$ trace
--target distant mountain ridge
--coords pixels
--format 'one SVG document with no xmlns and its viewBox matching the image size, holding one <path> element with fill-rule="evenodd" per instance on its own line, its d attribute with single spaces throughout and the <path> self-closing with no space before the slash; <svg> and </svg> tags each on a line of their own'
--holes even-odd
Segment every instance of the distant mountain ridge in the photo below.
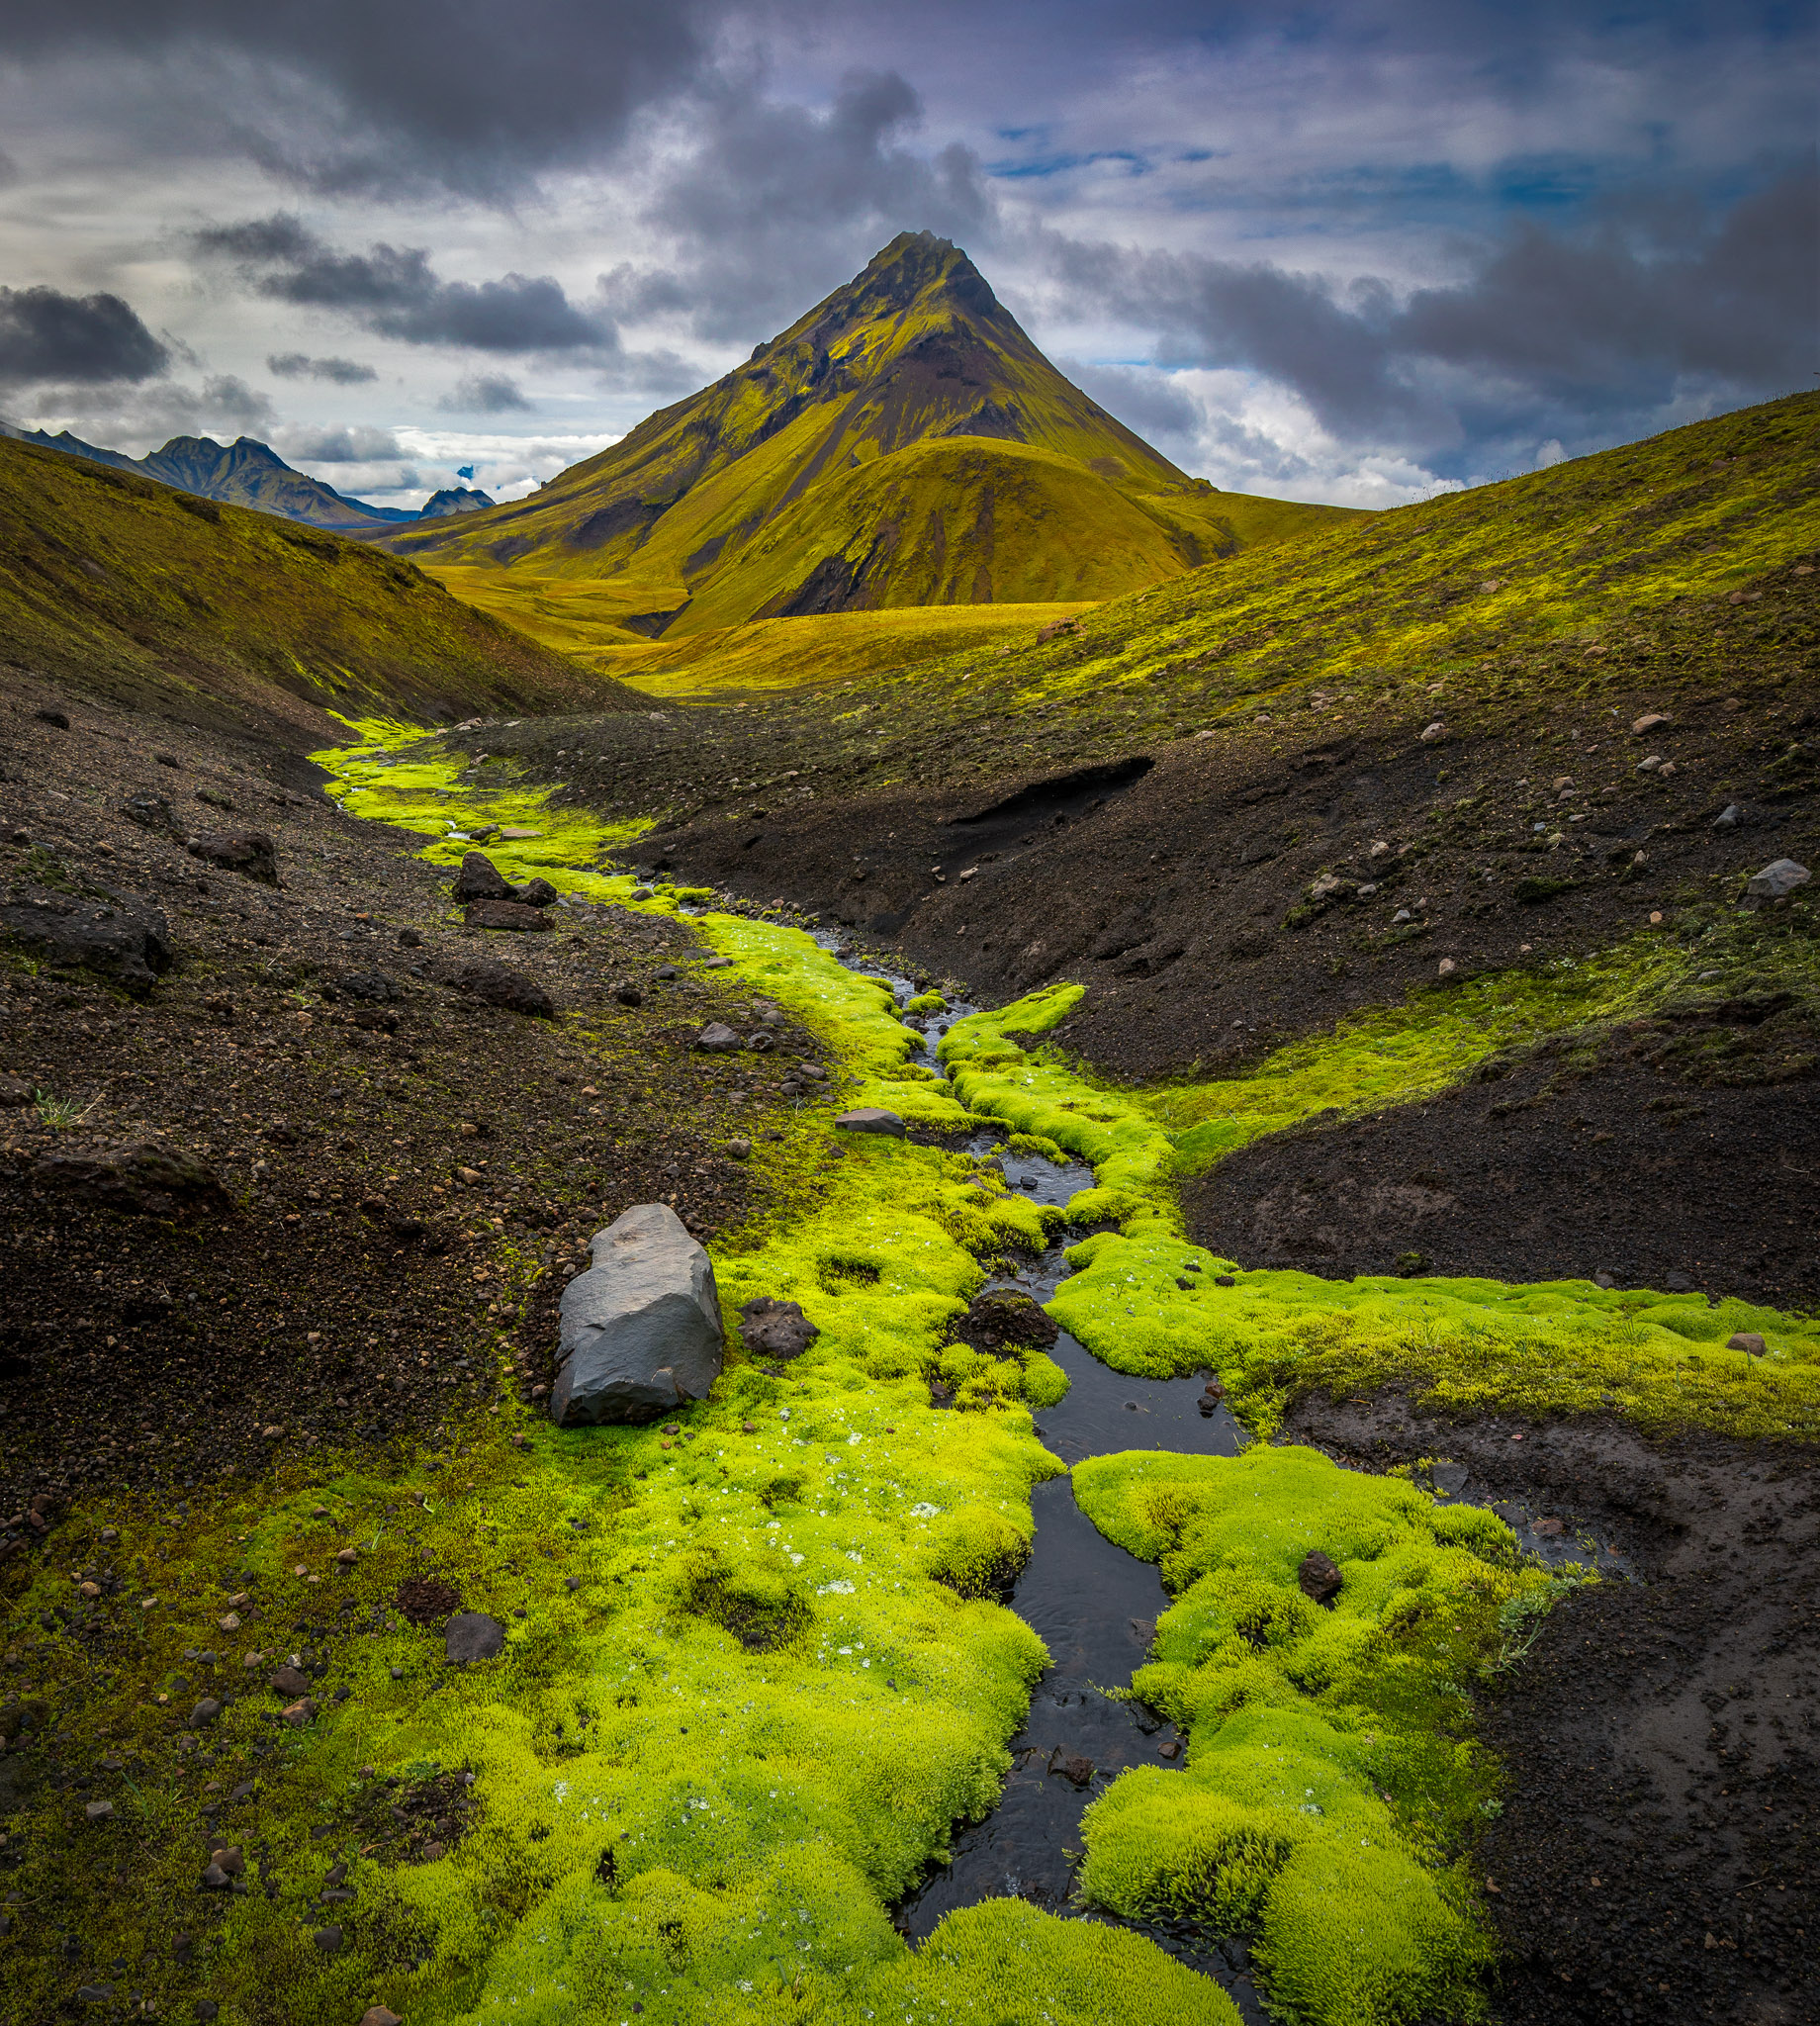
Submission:
<svg viewBox="0 0 1820 2026">
<path fill-rule="evenodd" d="M 0 422 L 0 432 L 17 440 L 140 475 L 188 493 L 348 534 L 363 534 L 391 525 L 478 510 L 496 505 L 483 491 L 456 488 L 437 492 L 418 510 L 382 507 L 340 495 L 332 486 L 291 468 L 265 443 L 243 436 L 227 446 L 208 437 L 176 436 L 142 459 L 87 443 L 65 430 L 54 435 Z"/>
<path fill-rule="evenodd" d="M 559 474 L 528 499 L 466 516 L 458 526 L 384 530 L 375 538 L 399 554 L 461 573 L 465 594 L 505 614 L 537 579 L 589 580 L 627 640 L 695 632 L 757 618 L 937 604 L 1095 599 L 1143 588 L 1210 560 L 1351 512 L 1227 494 L 1187 475 L 1064 378 L 1030 339 L 959 247 L 927 232 L 900 234 L 858 275 L 712 386 L 650 416 L 612 447 Z"/>
</svg>

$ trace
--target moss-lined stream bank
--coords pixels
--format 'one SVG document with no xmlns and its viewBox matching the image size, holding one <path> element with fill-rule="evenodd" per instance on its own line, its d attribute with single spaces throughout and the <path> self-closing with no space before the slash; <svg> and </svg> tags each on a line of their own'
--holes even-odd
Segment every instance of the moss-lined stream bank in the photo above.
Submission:
<svg viewBox="0 0 1820 2026">
<path fill-rule="evenodd" d="M 680 914 L 736 984 L 816 1036 L 840 1102 L 883 1104 L 910 1121 L 910 1140 L 848 1139 L 813 1100 L 750 1157 L 796 1177 L 779 1209 L 712 1242 L 728 1317 L 755 1294 L 798 1301 L 822 1333 L 802 1358 L 771 1371 L 734 1352 L 713 1398 L 659 1428 L 555 1429 L 513 1408 L 397 1475 L 347 1457 L 262 1511 L 251 1498 L 203 1521 L 192 1559 L 282 1584 L 302 1517 L 319 1503 L 356 1549 L 321 1579 L 345 1696 L 282 1723 L 247 1695 L 200 1721 L 198 1750 L 255 1783 L 217 1803 L 225 1830 L 247 1808 L 293 1889 L 229 1892 L 208 1942 L 208 2000 L 226 2021 L 349 2020 L 382 2003 L 414 2026 L 467 2021 L 988 2021 L 997 2026 L 1233 2021 L 1229 1997 L 1143 1934 L 1005 1896 L 957 1906 L 913 1947 L 891 1919 L 908 1894 L 958 1897 L 1018 1752 L 1050 1742 L 1032 1689 L 1066 1681 L 1078 1720 L 1104 1733 L 1089 1786 L 1044 1772 L 1067 1810 L 1091 1795 L 1078 1844 L 1043 1887 L 1201 1948 L 1243 1937 L 1272 2014 L 1320 2026 L 1485 2015 L 1496 1956 L 1473 1850 L 1501 1801 L 1501 1768 L 1477 1745 L 1474 1698 L 1519 1657 L 1562 1584 L 1490 1512 L 1437 1500 L 1424 1479 L 1346 1472 L 1311 1448 L 1240 1444 L 1224 1415 L 1171 1440 L 1159 1411 L 1217 1370 L 1242 1426 L 1265 1434 L 1310 1383 L 1362 1394 L 1392 1382 L 1447 1404 L 1574 1414 L 1592 1404 L 1638 1424 L 1808 1437 L 1817 1426 L 1820 1332 L 1775 1312 L 1636 1291 L 1247 1272 L 1185 1242 L 1170 1179 L 1217 1107 L 1107 1088 L 1043 1046 L 1068 988 L 959 1020 L 843 963 L 803 930 L 712 907 L 706 890 L 635 884 L 607 856 L 633 838 L 468 770 L 404 727 L 365 726 L 362 746 L 330 757 L 347 808 L 421 831 L 432 863 L 453 864 L 478 834 L 508 876 L 547 876 L 571 906 Z M 497 1660 L 446 1666 L 401 1628 L 403 1578 L 462 1586 L 503 1544 L 520 1594 Z M 1099 1638 L 1116 1593 L 1040 1596 L 1046 1562 L 1030 1562 L 1027 1619 L 998 1601 L 1042 1528 L 1082 1520 L 1148 1599 L 1119 1653 Z M 997 1355 L 953 1337 L 973 1296 L 1071 1241 L 1048 1306 L 1071 1341 Z M 1298 1580 L 1311 1549 L 1332 1557 L 1343 1583 L 1323 1606 Z M 428 1813 L 402 1851 L 372 1830 L 419 1796 Z M 200 1588 L 178 1601 L 202 1648 L 222 1608 Z M 1019 1189 L 1020 1159 L 1092 1186 Z M 934 1019 L 947 1077 L 920 1059 L 927 1037 L 900 1018 Z M 1007 1138 L 1003 1171 L 967 1144 L 984 1129 Z M 539 937 L 491 950 L 536 972 Z M 1765 1335 L 1762 1359 L 1724 1346 L 1743 1328 Z M 160 1799 L 133 1802 L 156 1835 Z"/>
</svg>

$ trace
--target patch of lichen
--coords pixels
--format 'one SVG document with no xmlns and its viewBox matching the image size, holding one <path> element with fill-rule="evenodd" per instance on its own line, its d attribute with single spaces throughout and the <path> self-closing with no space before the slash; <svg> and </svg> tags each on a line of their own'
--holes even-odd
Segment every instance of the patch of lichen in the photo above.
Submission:
<svg viewBox="0 0 1820 2026">
<path fill-rule="evenodd" d="M 1086 1811 L 1084 1894 L 1128 1916 L 1192 1918 L 1214 1933 L 1249 1932 L 1275 2009 L 1310 2026 L 1385 2026 L 1425 2017 L 1483 2018 L 1493 1948 L 1467 1869 L 1477 1829 L 1496 1805 L 1498 1769 L 1474 1742 L 1468 1689 L 1502 1651 L 1501 1613 L 1550 1581 L 1520 1564 L 1510 1532 L 1489 1513 L 1439 1506 L 1410 1484 L 1344 1471 L 1315 1450 L 1258 1446 L 1235 1459 L 1135 1453 L 1087 1460 L 1073 1471 L 1077 1502 L 1108 1537 L 1158 1566 L 1174 1603 L 1158 1621 L 1153 1658 L 1134 1676 L 1133 1691 L 1188 1730 L 1186 1770 L 1137 1769 L 1125 1773 Z M 1343 1585 L 1327 1609 L 1309 1601 L 1297 1579 L 1304 1558 L 1317 1549 L 1337 1564 Z"/>
</svg>

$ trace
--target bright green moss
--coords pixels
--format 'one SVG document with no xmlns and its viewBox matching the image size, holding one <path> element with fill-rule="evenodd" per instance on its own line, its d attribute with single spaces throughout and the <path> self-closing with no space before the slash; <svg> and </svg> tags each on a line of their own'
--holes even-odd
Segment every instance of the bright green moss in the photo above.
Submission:
<svg viewBox="0 0 1820 2026">
<path fill-rule="evenodd" d="M 1255 1447 L 1236 1459 L 1132 1454 L 1091 1459 L 1074 1469 L 1076 1500 L 1108 1538 L 1158 1565 L 1175 1603 L 1158 1621 L 1155 1658 L 1134 1677 L 1134 1690 L 1189 1731 L 1186 1771 L 1128 1771 L 1087 1810 L 1084 1891 L 1127 1915 L 1171 1915 L 1254 1933 L 1274 2004 L 1309 2026 L 1375 2026 L 1434 2015 L 1483 2017 L 1482 1981 L 1493 1955 L 1461 1863 L 1495 1788 L 1495 1772 L 1473 1747 L 1463 1682 L 1500 1652 L 1502 1610 L 1548 1580 L 1519 1566 L 1508 1529 L 1487 1513 L 1437 1510 L 1427 1495 L 1401 1481 L 1345 1472 L 1312 1449 Z M 1332 1557 L 1345 1580 L 1331 1610 L 1311 1604 L 1296 1581 L 1304 1556 L 1317 1549 Z"/>
<path fill-rule="evenodd" d="M 1479 981 L 1457 993 L 1429 993 L 1275 1054 L 1246 1076 L 1141 1092 L 1097 1086 L 1050 1049 L 1026 1053 L 1011 1037 L 1048 1033 L 1080 997 L 1079 986 L 1055 985 L 952 1028 L 943 1051 L 967 1105 L 1048 1138 L 1097 1166 L 1097 1186 L 1075 1194 L 1066 1208 L 1074 1223 L 1117 1219 L 1119 1226 L 1070 1247 L 1071 1273 L 1048 1304 L 1053 1318 L 1113 1368 L 1146 1376 L 1218 1369 L 1241 1420 L 1262 1434 L 1274 1429 L 1289 1399 L 1316 1386 L 1356 1394 L 1395 1382 L 1443 1411 L 1510 1410 L 1542 1416 L 1616 1410 L 1656 1432 L 1696 1425 L 1734 1435 L 1811 1439 L 1820 1429 L 1820 1325 L 1738 1302 L 1600 1289 L 1586 1280 L 1515 1288 L 1492 1281 L 1373 1277 L 1338 1283 L 1285 1270 L 1246 1273 L 1187 1242 L 1169 1180 L 1184 1158 L 1198 1168 L 1240 1144 L 1328 1110 L 1367 1111 L 1425 1092 L 1502 1049 L 1568 1028 L 1589 1032 L 1690 990 L 1693 970 L 1756 930 L 1741 924 L 1689 948 L 1640 937 L 1593 963 Z M 1753 946 L 1759 983 L 1814 989 L 1812 945 L 1802 940 Z M 1762 1333 L 1771 1353 L 1761 1360 L 1722 1347 L 1734 1332 Z"/>
<path fill-rule="evenodd" d="M 160 1600 L 138 1628 L 162 1657 L 215 1637 L 222 1567 L 251 1570 L 274 1614 L 321 1604 L 326 1585 L 364 1611 L 428 1563 L 509 1627 L 500 1661 L 446 1673 L 412 1631 L 344 1642 L 351 1696 L 262 1759 L 267 1832 L 284 1876 L 308 1879 L 314 1823 L 346 1821 L 359 1767 L 465 1766 L 476 1774 L 478 1825 L 441 1861 L 394 1868 L 360 1859 L 349 1948 L 330 1960 L 309 1943 L 304 1890 L 233 1900 L 210 1981 L 228 2017 L 258 2017 L 278 1991 L 294 2017 L 355 2014 L 377 1998 L 417 2022 L 587 2018 L 728 2022 L 883 2017 L 1230 2022 L 1226 2000 L 1140 1940 L 999 1901 L 955 1917 L 912 1955 L 883 1910 L 994 1799 L 1044 1650 L 1024 1623 L 989 1600 L 1029 1549 L 1031 1485 L 1053 1469 L 1029 1417 L 1066 1389 L 1050 1358 L 991 1359 L 942 1341 L 996 1252 L 1042 1246 L 1058 1218 L 937 1147 L 856 1138 L 821 1196 L 714 1247 L 727 1318 L 757 1293 L 800 1301 L 821 1335 L 777 1380 L 739 1359 L 673 1444 L 656 1429 L 536 1430 L 523 1456 L 484 1455 L 448 1477 L 317 1476 L 282 1502 L 220 1511 L 146 1574 Z M 1086 1888 L 1109 1905 L 1251 1925 L 1280 1999 L 1310 2021 L 1395 2019 L 1449 2004 L 1470 2016 L 1487 1955 L 1457 1864 L 1493 1779 L 1472 1749 L 1460 1687 L 1504 1636 L 1501 1612 L 1535 1590 L 1495 1520 L 1436 1508 L 1410 1485 L 1347 1475 L 1307 1452 L 1257 1449 L 1236 1462 L 1127 1456 L 1082 1466 L 1076 1494 L 1110 1536 L 1160 1561 L 1176 1602 L 1138 1688 L 1189 1727 L 1189 1769 L 1122 1778 L 1092 1810 Z M 1267 1273 L 1183 1295 L 1173 1281 L 1189 1257 L 1169 1192 L 1171 1128 L 1152 1108 L 1007 1039 L 1051 1028 L 1078 994 L 1064 986 L 956 1029 L 954 1090 L 915 1070 L 891 997 L 787 928 L 707 914 L 695 923 L 747 987 L 784 1005 L 868 1100 L 951 1130 L 985 1112 L 1016 1127 L 1020 1151 L 1064 1151 L 1099 1167 L 1069 1209 L 1123 1220 L 1079 1248 L 1055 1315 L 1126 1370 L 1220 1364 L 1239 1409 L 1261 1427 L 1299 1386 L 1411 1380 L 1446 1401 L 1579 1407 L 1598 1388 L 1643 1421 L 1696 1420 L 1758 1432 L 1809 1425 L 1820 1341 L 1804 1325 L 1740 1306 L 1463 1281 L 1330 1283 Z M 630 881 L 575 869 L 608 841 L 506 784 L 488 799 L 543 835 L 494 850 L 503 871 L 625 901 Z M 439 802 L 448 774 L 409 756 L 352 792 L 435 837 L 470 801 Z M 1299 1555 L 1320 1544 L 1347 1573 L 1339 1608 L 1319 1612 L 1294 1586 Z M 239 1763 L 268 1732 L 251 1702 L 231 1706 L 216 1735 Z M 106 1716 L 118 1741 L 171 1720 L 138 1704 Z M 134 1833 L 153 1852 L 172 1806 L 148 1791 Z M 1718 1346 L 1739 1326 L 1762 1328 L 1772 1353 L 1756 1363 Z M 960 1413 L 930 1411 L 931 1376 L 954 1385 Z M 371 745 L 406 746 L 406 728 L 365 727 Z M 362 1544 L 352 1572 L 328 1559 L 344 1537 Z M 349 1531 L 307 1517 L 322 1497 Z M 636 905 L 674 911 L 675 887 Z"/>
</svg>

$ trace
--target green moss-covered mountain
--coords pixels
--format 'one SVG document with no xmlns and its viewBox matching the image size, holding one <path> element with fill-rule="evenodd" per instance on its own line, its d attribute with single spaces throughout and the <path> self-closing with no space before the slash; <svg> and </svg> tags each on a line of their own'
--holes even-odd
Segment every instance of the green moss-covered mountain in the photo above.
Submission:
<svg viewBox="0 0 1820 2026">
<path fill-rule="evenodd" d="M 1227 494 L 1186 475 L 1067 381 L 1041 353 L 960 249 L 926 232 L 895 238 L 864 271 L 713 386 L 651 416 L 616 445 L 565 472 L 526 501 L 378 538 L 433 568 L 489 566 L 521 580 L 603 579 L 631 635 L 685 634 L 756 618 L 934 604 L 1098 599 L 1140 589 L 1222 556 L 1351 513 Z"/>
<path fill-rule="evenodd" d="M 617 709 L 638 698 L 469 606 L 411 566 L 336 535 L 195 497 L 126 470 L 0 438 L 0 660 L 27 675 L 56 679 L 92 696 L 268 732 L 282 725 L 319 737 L 330 729 L 323 710 L 452 718 L 478 710 Z"/>
</svg>

